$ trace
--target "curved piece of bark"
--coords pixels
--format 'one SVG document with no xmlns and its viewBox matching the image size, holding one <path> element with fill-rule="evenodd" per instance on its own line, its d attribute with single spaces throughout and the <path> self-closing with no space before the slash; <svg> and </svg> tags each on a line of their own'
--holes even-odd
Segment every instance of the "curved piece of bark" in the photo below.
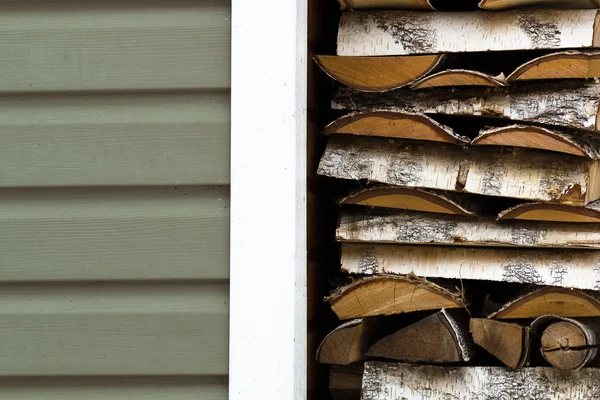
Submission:
<svg viewBox="0 0 600 400">
<path fill-rule="evenodd" d="M 323 133 L 327 135 L 336 134 L 346 134 L 372 136 L 405 139 L 431 141 L 458 144 L 466 144 L 470 142 L 469 138 L 455 133 L 451 128 L 441 124 L 434 120 L 422 114 L 414 114 L 399 112 L 377 111 L 351 113 L 341 117 L 326 126 Z"/>
<path fill-rule="evenodd" d="M 399 314 L 409 312 L 449 308 L 460 308 L 465 306 L 463 298 L 459 295 L 423 279 L 391 275 L 381 275 L 374 277 L 361 278 L 346 286 L 339 289 L 326 299 L 330 304 L 332 309 L 341 320 L 371 316 Z"/>
<path fill-rule="evenodd" d="M 562 317 L 600 317 L 600 302 L 596 295 L 591 292 L 589 294 L 581 290 L 558 287 L 546 287 L 529 292 L 507 303 L 497 311 L 489 315 L 488 318 L 499 319 L 531 319 L 550 314 Z"/>
<path fill-rule="evenodd" d="M 342 10 L 351 9 L 395 9 L 393 8 L 402 9 L 429 10 L 436 10 L 431 4 L 429 0 L 339 0 Z"/>
<path fill-rule="evenodd" d="M 494 76 L 477 71 L 460 69 L 461 70 L 453 69 L 438 72 L 424 77 L 420 79 L 411 85 L 411 89 L 423 89 L 441 87 L 476 86 L 498 87 L 507 85 L 506 80 L 503 75 L 498 76 Z"/>
<path fill-rule="evenodd" d="M 449 363 L 468 362 L 473 356 L 475 352 L 472 339 L 468 332 L 468 316 L 465 310 L 442 310 L 402 329 L 376 342 L 368 351 L 366 355 L 370 357 L 377 357 L 397 360 L 405 362 L 422 363 Z"/>
<path fill-rule="evenodd" d="M 357 365 L 342 366 L 332 365 L 329 374 L 329 389 L 333 400 L 359 400 L 361 391 L 363 370 L 364 368 L 362 364 Z"/>
<path fill-rule="evenodd" d="M 363 360 L 366 352 L 369 348 L 373 335 L 373 320 L 360 318 L 349 321 L 342 324 L 329 333 L 320 344 L 317 350 L 317 361 L 327 364 L 347 365 L 357 361 Z"/>
<path fill-rule="evenodd" d="M 430 91 L 397 91 L 378 94 L 359 92 L 342 87 L 332 101 L 332 109 L 358 111 L 389 111 L 421 114 L 428 113 L 479 117 L 480 116 L 511 120 L 517 122 L 524 122 L 551 125 L 595 131 L 600 130 L 598 119 L 598 108 L 600 101 L 600 84 L 584 81 L 554 81 L 541 84 L 530 83 L 521 85 L 493 88 L 481 88 L 473 87 L 457 90 L 450 88 L 442 88 Z"/>
<path fill-rule="evenodd" d="M 521 65 L 507 77 L 507 82 L 514 82 L 531 80 L 550 79 L 586 79 L 600 77 L 600 52 L 596 51 L 564 51 L 541 56 L 534 59 Z"/>
<path fill-rule="evenodd" d="M 518 205 L 501 212 L 498 216 L 497 220 L 509 220 L 513 219 L 518 220 L 547 221 L 581 223 L 595 223 L 600 222 L 600 201 L 596 200 L 583 207 L 577 207 L 560 204 L 544 203 L 526 203 Z"/>
<path fill-rule="evenodd" d="M 480 346 L 507 366 L 513 369 L 521 368 L 526 362 L 528 358 L 530 341 L 529 332 L 529 327 L 520 325 L 515 323 L 507 323 L 484 318 L 472 318 L 470 321 L 470 330 L 475 344 Z"/>
<path fill-rule="evenodd" d="M 423 244 L 471 246 L 530 247 L 600 249 L 600 224 L 569 224 L 545 222 L 515 221 L 500 222 L 489 218 L 466 218 L 459 216 L 410 211 L 381 209 L 371 210 L 342 210 L 335 238 L 341 242 L 358 242 L 404 244 Z"/>
<path fill-rule="evenodd" d="M 341 56 L 386 56 L 445 53 L 545 49 L 562 49 L 598 47 L 600 33 L 595 30 L 596 10 L 532 10 L 521 9 L 491 13 L 485 11 L 432 13 L 420 11 L 395 11 L 343 12 L 339 26 L 337 45 L 337 54 Z"/>
<path fill-rule="evenodd" d="M 402 275 L 409 274 L 427 278 L 435 278 L 481 280 L 568 287 L 583 289 L 600 290 L 600 252 L 593 250 L 581 250 L 577 251 L 546 249 L 542 250 L 528 249 L 500 249 L 441 246 L 407 246 L 376 244 L 343 243 L 341 249 L 341 270 L 346 273 L 363 275 L 396 274 Z"/>
<path fill-rule="evenodd" d="M 353 57 L 327 56 L 323 55 L 313 58 L 322 70 L 333 79 L 349 87 L 366 92 L 383 92 L 403 87 L 412 83 L 438 68 L 443 62 L 446 56 L 440 55 L 399 56 L 383 57 Z"/>
<path fill-rule="evenodd" d="M 482 0 L 479 4 L 480 8 L 488 10 L 501 10 L 534 5 L 545 6 L 555 8 L 582 9 L 593 9 L 600 8 L 600 1 L 596 0 Z"/>
<path fill-rule="evenodd" d="M 445 192 L 412 188 L 408 188 L 389 186 L 376 186 L 372 188 L 360 190 L 341 200 L 340 205 L 362 205 L 372 207 L 377 207 L 418 211 L 434 213 L 448 214 L 466 216 L 477 216 L 480 212 L 479 206 L 476 203 L 469 200 L 457 193 Z"/>
<path fill-rule="evenodd" d="M 475 366 L 453 367 L 377 362 L 365 362 L 362 384 L 362 400 L 395 400 L 399 399 L 422 400 L 505 400 L 509 399 L 532 400 L 559 400 L 592 399 L 600 398 L 600 369 L 592 368 L 585 368 L 576 373 L 541 367 L 512 370 L 502 367 L 479 367 Z"/>
<path fill-rule="evenodd" d="M 547 152 L 532 149 L 481 147 L 475 149 L 424 142 L 415 144 L 374 137 L 362 138 L 341 135 L 331 137 L 318 167 L 318 174 L 341 179 L 366 180 L 392 185 L 464 192 L 487 195 L 518 198 L 536 201 L 545 201 L 582 206 L 600 197 L 600 182 L 596 181 L 597 162 L 566 154 L 559 154 L 549 158 Z"/>
<path fill-rule="evenodd" d="M 600 159 L 600 134 L 596 132 L 568 130 L 561 131 L 548 129 L 536 126 L 514 125 L 496 128 L 483 131 L 470 143 L 473 145 L 488 145 L 521 147 L 545 150 L 564 153 L 596 159 Z"/>
<path fill-rule="evenodd" d="M 600 331 L 600 320 L 592 318 L 585 318 L 576 320 L 567 318 L 557 318 L 556 321 L 552 322 L 543 329 L 541 336 L 541 352 L 544 358 L 554 367 L 561 370 L 578 370 L 584 367 L 593 365 L 598 355 L 598 351 Z"/>
</svg>

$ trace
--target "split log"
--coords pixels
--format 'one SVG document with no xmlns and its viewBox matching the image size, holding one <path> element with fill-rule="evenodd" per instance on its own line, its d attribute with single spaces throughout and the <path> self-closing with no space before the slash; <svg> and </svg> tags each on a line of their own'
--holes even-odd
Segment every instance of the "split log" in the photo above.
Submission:
<svg viewBox="0 0 600 400">
<path fill-rule="evenodd" d="M 519 296 L 515 299 L 508 302 L 497 311 L 489 315 L 489 318 L 500 319 L 531 319 L 540 317 L 544 315 L 555 315 L 559 317 L 600 317 L 600 297 L 594 292 L 585 292 L 580 290 L 558 287 L 547 287 L 545 288 L 538 288 L 525 294 Z M 589 265 L 589 268 L 597 268 L 596 265 Z"/>
<path fill-rule="evenodd" d="M 545 6 L 555 8 L 584 9 L 593 9 L 600 8 L 600 1 L 596 0 L 482 0 L 479 4 L 480 8 L 488 10 L 500 10 L 525 6 L 536 5 Z"/>
<path fill-rule="evenodd" d="M 551 368 L 524 368 L 517 370 L 512 370 L 501 367 L 460 367 L 418 366 L 409 364 L 377 362 L 366 362 L 362 382 L 362 400 L 395 400 L 399 399 L 422 400 L 480 400 L 503 399 L 538 400 L 545 399 L 560 400 L 593 399 L 600 398 L 600 387 L 597 383 L 600 379 L 600 369 L 590 368 L 583 369 L 575 373 Z"/>
<path fill-rule="evenodd" d="M 600 33 L 595 30 L 597 10 L 529 10 L 522 9 L 491 13 L 485 11 L 432 13 L 421 11 L 393 11 L 347 12 L 343 13 L 339 26 L 337 45 L 337 55 L 342 56 L 383 56 L 448 53 L 543 49 L 562 49 L 600 47 Z"/>
<path fill-rule="evenodd" d="M 597 318 L 585 318 L 577 320 L 564 318 L 560 318 L 546 326 L 541 335 L 541 351 L 544 359 L 554 367 L 563 370 L 577 370 L 587 366 L 591 366 L 595 364 L 598 356 L 598 347 L 600 344 L 600 320 Z"/>
<path fill-rule="evenodd" d="M 598 119 L 598 107 L 600 100 L 600 84 L 582 81 L 556 81 L 542 84 L 531 83 L 522 85 L 493 88 L 466 88 L 459 90 L 447 88 L 425 91 L 397 91 L 377 94 L 360 92 L 346 88 L 341 88 L 332 101 L 332 109 L 368 112 L 375 110 L 421 114 L 423 113 L 456 115 L 477 117 L 482 116 L 515 121 L 585 129 L 593 131 L 600 130 L 600 123 Z"/>
<path fill-rule="evenodd" d="M 426 142 L 416 143 L 399 142 L 382 138 L 360 138 L 339 135 L 331 137 L 318 167 L 318 174 L 342 179 L 365 180 L 406 187 L 413 187 L 466 192 L 485 195 L 509 197 L 538 201 L 554 202 L 582 206 L 600 197 L 600 182 L 596 178 L 597 162 L 580 157 L 562 154 L 549 158 L 546 152 L 533 149 L 481 147 L 474 149 L 456 146 L 434 144 Z"/>
<path fill-rule="evenodd" d="M 507 85 L 506 79 L 503 75 L 495 76 L 477 71 L 467 70 L 460 70 L 452 69 L 438 72 L 424 77 L 415 82 L 410 87 L 415 90 L 422 89 L 444 87 L 473 86 L 498 87 Z"/>
<path fill-rule="evenodd" d="M 459 193 L 445 192 L 412 188 L 407 188 L 388 186 L 374 186 L 376 187 L 360 190 L 355 192 L 340 201 L 340 205 L 362 205 L 372 207 L 380 207 L 418 211 L 465 216 L 476 216 L 481 212 L 478 204 Z"/>
<path fill-rule="evenodd" d="M 503 127 L 495 128 L 483 131 L 470 143 L 473 145 L 486 145 L 507 146 L 528 148 L 545 150 L 570 154 L 586 157 L 593 159 L 600 159 L 600 133 L 580 130 L 552 130 L 541 127 L 534 126 L 513 125 Z"/>
<path fill-rule="evenodd" d="M 390 275 L 381 275 L 374 277 L 361 278 L 346 286 L 339 289 L 326 299 L 330 304 L 332 309 L 341 320 L 371 316 L 399 314 L 409 312 L 440 309 L 445 308 L 460 308 L 465 306 L 464 296 L 422 279 Z"/>
<path fill-rule="evenodd" d="M 515 323 L 508 323 L 482 318 L 472 318 L 470 321 L 470 330 L 475 344 L 480 346 L 507 366 L 514 369 L 521 368 L 526 362 L 528 358 L 530 341 L 529 332 L 529 327 L 520 325 Z"/>
<path fill-rule="evenodd" d="M 569 222 L 578 223 L 595 223 L 600 222 L 600 201 L 594 201 L 583 207 L 577 207 L 559 204 L 543 203 L 527 203 L 518 205 L 501 212 L 498 216 L 498 220 L 508 220 L 515 219 L 520 220 L 543 221 Z"/>
<path fill-rule="evenodd" d="M 600 252 L 593 250 L 570 251 L 547 249 L 543 250 L 521 249 L 506 249 L 498 250 L 486 248 L 474 248 L 439 246 L 416 246 L 376 245 L 349 243 L 343 243 L 341 253 L 341 268 L 343 272 L 351 274 L 373 275 L 384 274 L 414 274 L 421 277 L 430 278 L 464 279 L 522 283 L 532 283 L 538 285 L 560 286 L 584 289 L 600 290 Z"/>
<path fill-rule="evenodd" d="M 347 365 L 364 359 L 364 356 L 372 343 L 374 326 L 373 320 L 360 318 L 343 323 L 328 334 L 322 341 L 317 350 L 317 361 L 327 364 Z"/>
<path fill-rule="evenodd" d="M 363 365 L 341 366 L 334 365 L 330 368 L 329 377 L 329 389 L 333 400 L 359 400 L 362 385 Z"/>
<path fill-rule="evenodd" d="M 507 81 L 514 82 L 530 80 L 549 79 L 587 79 L 600 77 L 600 52 L 594 51 L 566 51 L 541 56 L 523 64 L 508 76 Z"/>
<path fill-rule="evenodd" d="M 328 56 L 315 56 L 315 61 L 325 73 L 335 80 L 349 87 L 359 90 L 371 92 L 382 92 L 403 87 L 414 82 L 435 70 L 442 64 L 445 58 L 443 55 L 428 55 L 397 57 L 350 57 Z"/>
<path fill-rule="evenodd" d="M 472 340 L 468 332 L 468 315 L 465 310 L 442 310 L 402 329 L 376 342 L 368 351 L 366 355 L 372 357 L 377 357 L 397 360 L 405 362 L 424 363 L 447 363 L 468 362 L 473 356 L 475 352 Z"/>
<path fill-rule="evenodd" d="M 469 138 L 457 134 L 450 128 L 422 114 L 414 114 L 398 112 L 374 111 L 368 112 L 351 113 L 340 118 L 326 126 L 323 133 L 327 135 L 336 134 L 347 134 L 418 140 L 441 142 L 456 144 L 466 144 L 470 142 Z"/>
<path fill-rule="evenodd" d="M 342 10 L 351 9 L 395 9 L 393 8 L 402 9 L 435 10 L 430 1 L 428 0 L 339 0 Z"/>
<path fill-rule="evenodd" d="M 365 210 L 343 210 L 341 214 L 336 232 L 336 240 L 344 242 L 356 242 L 410 244 L 427 244 L 469 246 L 534 247 L 567 248 L 593 248 L 600 249 L 600 224 L 569 224 L 546 222 L 520 221 L 499 221 L 489 218 L 466 218 L 454 215 L 438 215 L 424 212 L 382 209 Z"/>
</svg>

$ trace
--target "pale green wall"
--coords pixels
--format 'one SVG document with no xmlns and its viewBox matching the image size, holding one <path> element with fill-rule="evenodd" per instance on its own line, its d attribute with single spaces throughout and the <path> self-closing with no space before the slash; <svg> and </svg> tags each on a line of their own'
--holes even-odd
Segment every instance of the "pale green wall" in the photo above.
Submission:
<svg viewBox="0 0 600 400">
<path fill-rule="evenodd" d="M 229 142 L 230 0 L 23 0 L 0 2 L 0 228 L 0 399 L 181 400 L 227 398 L 229 237 Z"/>
</svg>

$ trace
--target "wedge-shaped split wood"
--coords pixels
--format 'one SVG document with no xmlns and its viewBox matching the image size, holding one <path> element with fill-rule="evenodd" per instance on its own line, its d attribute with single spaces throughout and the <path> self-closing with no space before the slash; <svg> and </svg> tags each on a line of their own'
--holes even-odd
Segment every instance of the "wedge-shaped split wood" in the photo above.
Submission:
<svg viewBox="0 0 600 400">
<path fill-rule="evenodd" d="M 503 75 L 495 76 L 476 71 L 460 69 L 461 70 L 453 69 L 438 72 L 424 77 L 411 85 L 411 89 L 422 89 L 442 87 L 473 86 L 498 87 L 507 85 L 506 79 Z"/>
<path fill-rule="evenodd" d="M 468 315 L 465 310 L 456 309 L 454 310 L 442 310 L 402 329 L 376 342 L 367 352 L 367 356 L 391 359 L 407 362 L 423 363 L 451 363 L 468 362 L 473 357 L 475 350 L 472 339 L 468 331 Z"/>
<path fill-rule="evenodd" d="M 423 279 L 391 275 L 381 275 L 374 277 L 361 278 L 346 286 L 339 289 L 326 299 L 330 304 L 332 309 L 341 320 L 371 316 L 399 314 L 409 312 L 440 309 L 445 308 L 460 308 L 465 306 L 464 298 L 459 293 L 453 292 Z"/>
<path fill-rule="evenodd" d="M 501 212 L 498 216 L 498 220 L 508 220 L 515 219 L 520 220 L 543 221 L 569 222 L 580 223 L 596 223 L 600 222 L 600 201 L 596 200 L 583 207 L 570 206 L 561 204 L 543 203 L 538 202 L 521 204 Z"/>
<path fill-rule="evenodd" d="M 600 253 L 596 250 L 581 250 L 577 251 L 546 249 L 542 250 L 530 249 L 501 249 L 456 247 L 446 246 L 405 246 L 380 244 L 376 245 L 352 243 L 343 243 L 341 253 L 341 270 L 346 273 L 367 275 L 388 274 L 414 274 L 421 277 L 434 278 L 483 280 L 569 287 L 584 289 L 600 290 Z"/>
<path fill-rule="evenodd" d="M 347 365 L 357 361 L 363 360 L 365 354 L 372 343 L 374 325 L 372 319 L 367 318 L 365 319 L 361 318 L 349 321 L 342 324 L 336 328 L 325 337 L 317 350 L 317 360 L 322 363 L 328 364 Z"/>
<path fill-rule="evenodd" d="M 549 54 L 538 57 L 521 65 L 507 77 L 507 82 L 513 82 L 544 79 L 587 79 L 600 77 L 600 52 L 591 50 L 593 51 L 568 51 Z"/>
<path fill-rule="evenodd" d="M 489 318 L 500 319 L 531 319 L 540 317 L 544 315 L 555 315 L 559 317 L 600 317 L 600 297 L 594 292 L 585 292 L 581 290 L 558 287 L 547 287 L 534 290 L 520 296 L 504 305 L 497 311 L 489 315 Z M 590 265 L 589 268 L 595 268 L 597 265 Z"/>
<path fill-rule="evenodd" d="M 366 362 L 362 383 L 362 400 L 395 400 L 399 399 L 422 400 L 472 400 L 513 399 L 528 400 L 549 399 L 556 400 L 595 399 L 600 398 L 600 387 L 597 383 L 600 379 L 600 369 L 592 368 L 585 368 L 576 373 L 541 367 L 512 370 L 502 367 L 480 367 L 470 366 L 460 367 L 420 366 L 400 363 Z"/>
<path fill-rule="evenodd" d="M 488 10 L 500 10 L 534 5 L 545 6 L 555 8 L 584 9 L 593 9 L 600 8 L 600 1 L 596 0 L 482 0 L 479 4 L 480 8 Z"/>
<path fill-rule="evenodd" d="M 545 150 L 587 157 L 593 159 L 600 159 L 600 133 L 580 130 L 552 130 L 536 126 L 512 125 L 510 126 L 495 128 L 483 131 L 472 141 L 471 145 L 490 145 L 520 147 Z"/>
<path fill-rule="evenodd" d="M 340 205 L 362 205 L 366 206 L 419 211 L 433 213 L 448 214 L 464 216 L 474 216 L 480 213 L 478 204 L 470 200 L 460 193 L 446 192 L 413 188 L 407 188 L 388 186 L 376 186 L 372 188 L 360 190 L 341 200 Z"/>
<path fill-rule="evenodd" d="M 431 10 L 435 10 L 430 1 L 428 0 L 339 0 L 342 10 L 349 9 L 410 9 Z"/>
<path fill-rule="evenodd" d="M 520 221 L 498 221 L 494 219 L 484 218 L 475 219 L 452 215 L 442 215 L 413 211 L 375 209 L 366 211 L 358 210 L 342 210 L 336 234 L 337 241 L 406 244 L 428 244 L 474 246 L 575 248 L 593 248 L 600 249 L 600 224 L 569 224 L 546 222 Z"/>
<path fill-rule="evenodd" d="M 343 366 L 333 365 L 331 366 L 329 374 L 329 389 L 333 400 L 356 400 L 360 399 L 360 395 L 362 383 L 362 377 L 364 368 L 362 364 Z"/>
<path fill-rule="evenodd" d="M 472 335 L 474 343 L 480 346 L 507 366 L 514 369 L 521 368 L 528 359 L 530 339 L 529 334 L 529 327 L 520 325 L 515 323 L 508 323 L 482 318 L 472 318 L 470 321 L 470 331 Z"/>
<path fill-rule="evenodd" d="M 505 148 L 482 146 L 474 149 L 450 145 L 443 145 L 425 142 L 419 143 L 409 143 L 380 138 L 358 138 L 351 136 L 331 136 L 319 165 L 318 174 L 343 179 L 366 180 L 399 186 L 461 191 L 478 194 L 518 198 L 536 201 L 549 201 L 581 206 L 600 198 L 600 180 L 596 179 L 598 164 L 593 160 L 566 154 L 557 154 L 549 158 L 547 152 L 533 149 Z"/>
<path fill-rule="evenodd" d="M 370 92 L 383 92 L 403 87 L 414 82 L 435 70 L 443 63 L 445 57 L 441 55 L 398 56 L 382 57 L 347 57 L 322 55 L 315 57 L 315 61 L 325 73 L 335 80 L 347 86 L 358 90 Z"/>
<path fill-rule="evenodd" d="M 492 13 L 483 11 L 434 13 L 419 11 L 402 11 L 344 12 L 339 25 L 337 45 L 337 55 L 342 56 L 384 56 L 447 53 L 545 49 L 561 49 L 598 47 L 600 32 L 596 32 L 595 26 L 597 10 L 545 10 L 541 13 L 537 10 L 515 10 Z"/>
<path fill-rule="evenodd" d="M 456 144 L 466 144 L 470 142 L 469 138 L 457 134 L 450 128 L 422 114 L 414 114 L 399 112 L 377 111 L 365 112 L 351 113 L 340 118 L 327 125 L 324 130 L 324 134 L 328 135 L 335 134 L 346 134 L 404 139 L 432 141 Z"/>
<path fill-rule="evenodd" d="M 533 83 L 495 88 L 483 88 L 471 87 L 458 90 L 451 88 L 442 88 L 426 91 L 396 91 L 384 93 L 365 93 L 342 87 L 331 103 L 334 109 L 357 111 L 391 111 L 395 112 L 441 114 L 468 116 L 480 116 L 511 120 L 517 122 L 525 122 L 561 126 L 571 128 L 585 129 L 593 131 L 600 130 L 598 119 L 598 107 L 600 100 L 600 84 L 584 81 L 555 81 L 542 84 Z"/>
</svg>

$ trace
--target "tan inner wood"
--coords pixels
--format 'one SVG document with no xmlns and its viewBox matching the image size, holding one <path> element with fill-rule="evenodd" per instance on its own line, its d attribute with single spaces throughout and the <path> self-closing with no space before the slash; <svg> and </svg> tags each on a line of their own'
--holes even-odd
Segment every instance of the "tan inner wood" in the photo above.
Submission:
<svg viewBox="0 0 600 400">
<path fill-rule="evenodd" d="M 425 75 L 438 65 L 442 56 L 438 55 L 425 55 L 423 56 L 386 56 L 382 57 L 324 56 L 316 56 L 316 61 L 324 71 L 334 79 L 352 88 L 369 91 L 385 91 L 401 87 L 414 81 Z"/>
<path fill-rule="evenodd" d="M 542 352 L 545 359 L 552 365 L 557 368 L 565 370 L 571 370 L 581 367 L 584 363 L 590 349 L 578 349 L 576 348 L 588 345 L 585 335 L 580 328 L 569 322 L 563 321 L 550 324 L 543 332 L 541 339 Z"/>
<path fill-rule="evenodd" d="M 340 2 L 344 8 L 355 9 L 375 9 L 379 8 L 400 9 L 416 9 L 431 10 L 435 9 L 431 5 L 428 0 L 340 0 Z"/>
<path fill-rule="evenodd" d="M 401 209 L 439 213 L 450 214 L 457 214 L 442 206 L 417 196 L 406 194 L 396 194 L 394 195 L 381 195 L 353 203 L 356 204 L 377 207 L 383 207 Z"/>
<path fill-rule="evenodd" d="M 596 222 L 600 222 L 600 214 L 599 212 L 597 217 L 576 212 L 576 208 L 571 211 L 567 210 L 562 211 L 553 209 L 552 210 L 532 209 L 521 213 L 510 219 L 542 221 L 567 222 L 575 222 L 579 223 Z"/>
<path fill-rule="evenodd" d="M 496 80 L 480 75 L 482 74 L 475 73 L 452 71 L 442 72 L 423 79 L 414 85 L 412 89 L 421 89 L 438 87 L 457 86 L 485 86 L 494 87 L 501 86 Z"/>
<path fill-rule="evenodd" d="M 475 343 L 497 358 L 510 368 L 516 369 L 521 363 L 525 354 L 524 349 L 525 337 L 525 328 L 516 324 L 497 321 L 489 319 L 484 319 L 474 318 L 470 320 L 470 329 Z"/>
<path fill-rule="evenodd" d="M 319 350 L 319 362 L 329 364 L 347 365 L 351 363 L 362 359 L 367 347 L 367 336 L 365 331 L 366 327 L 364 321 L 355 325 L 332 331 L 323 341 Z"/>
<path fill-rule="evenodd" d="M 536 318 L 543 315 L 550 314 L 556 315 L 562 317 L 591 317 L 600 316 L 600 310 L 593 299 L 591 301 L 585 298 L 560 291 L 561 292 L 546 292 L 542 295 L 532 295 L 531 298 L 523 298 L 524 301 L 516 303 L 511 307 L 501 312 L 494 318 L 503 319 Z"/>
<path fill-rule="evenodd" d="M 553 136 L 552 134 L 540 131 L 532 127 L 531 129 L 517 128 L 499 131 L 482 136 L 473 142 L 474 145 L 494 145 L 533 148 L 553 151 L 581 156 L 586 156 L 585 152 L 575 145 L 566 141 L 558 136 Z"/>
<path fill-rule="evenodd" d="M 576 58 L 572 56 L 561 56 L 557 55 L 556 58 L 543 59 L 538 62 L 529 63 L 518 69 L 509 77 L 508 81 L 518 81 L 544 79 L 571 79 L 585 78 L 589 77 L 590 69 L 588 59 L 580 57 Z M 595 61 L 595 65 L 599 62 Z"/>
</svg>

